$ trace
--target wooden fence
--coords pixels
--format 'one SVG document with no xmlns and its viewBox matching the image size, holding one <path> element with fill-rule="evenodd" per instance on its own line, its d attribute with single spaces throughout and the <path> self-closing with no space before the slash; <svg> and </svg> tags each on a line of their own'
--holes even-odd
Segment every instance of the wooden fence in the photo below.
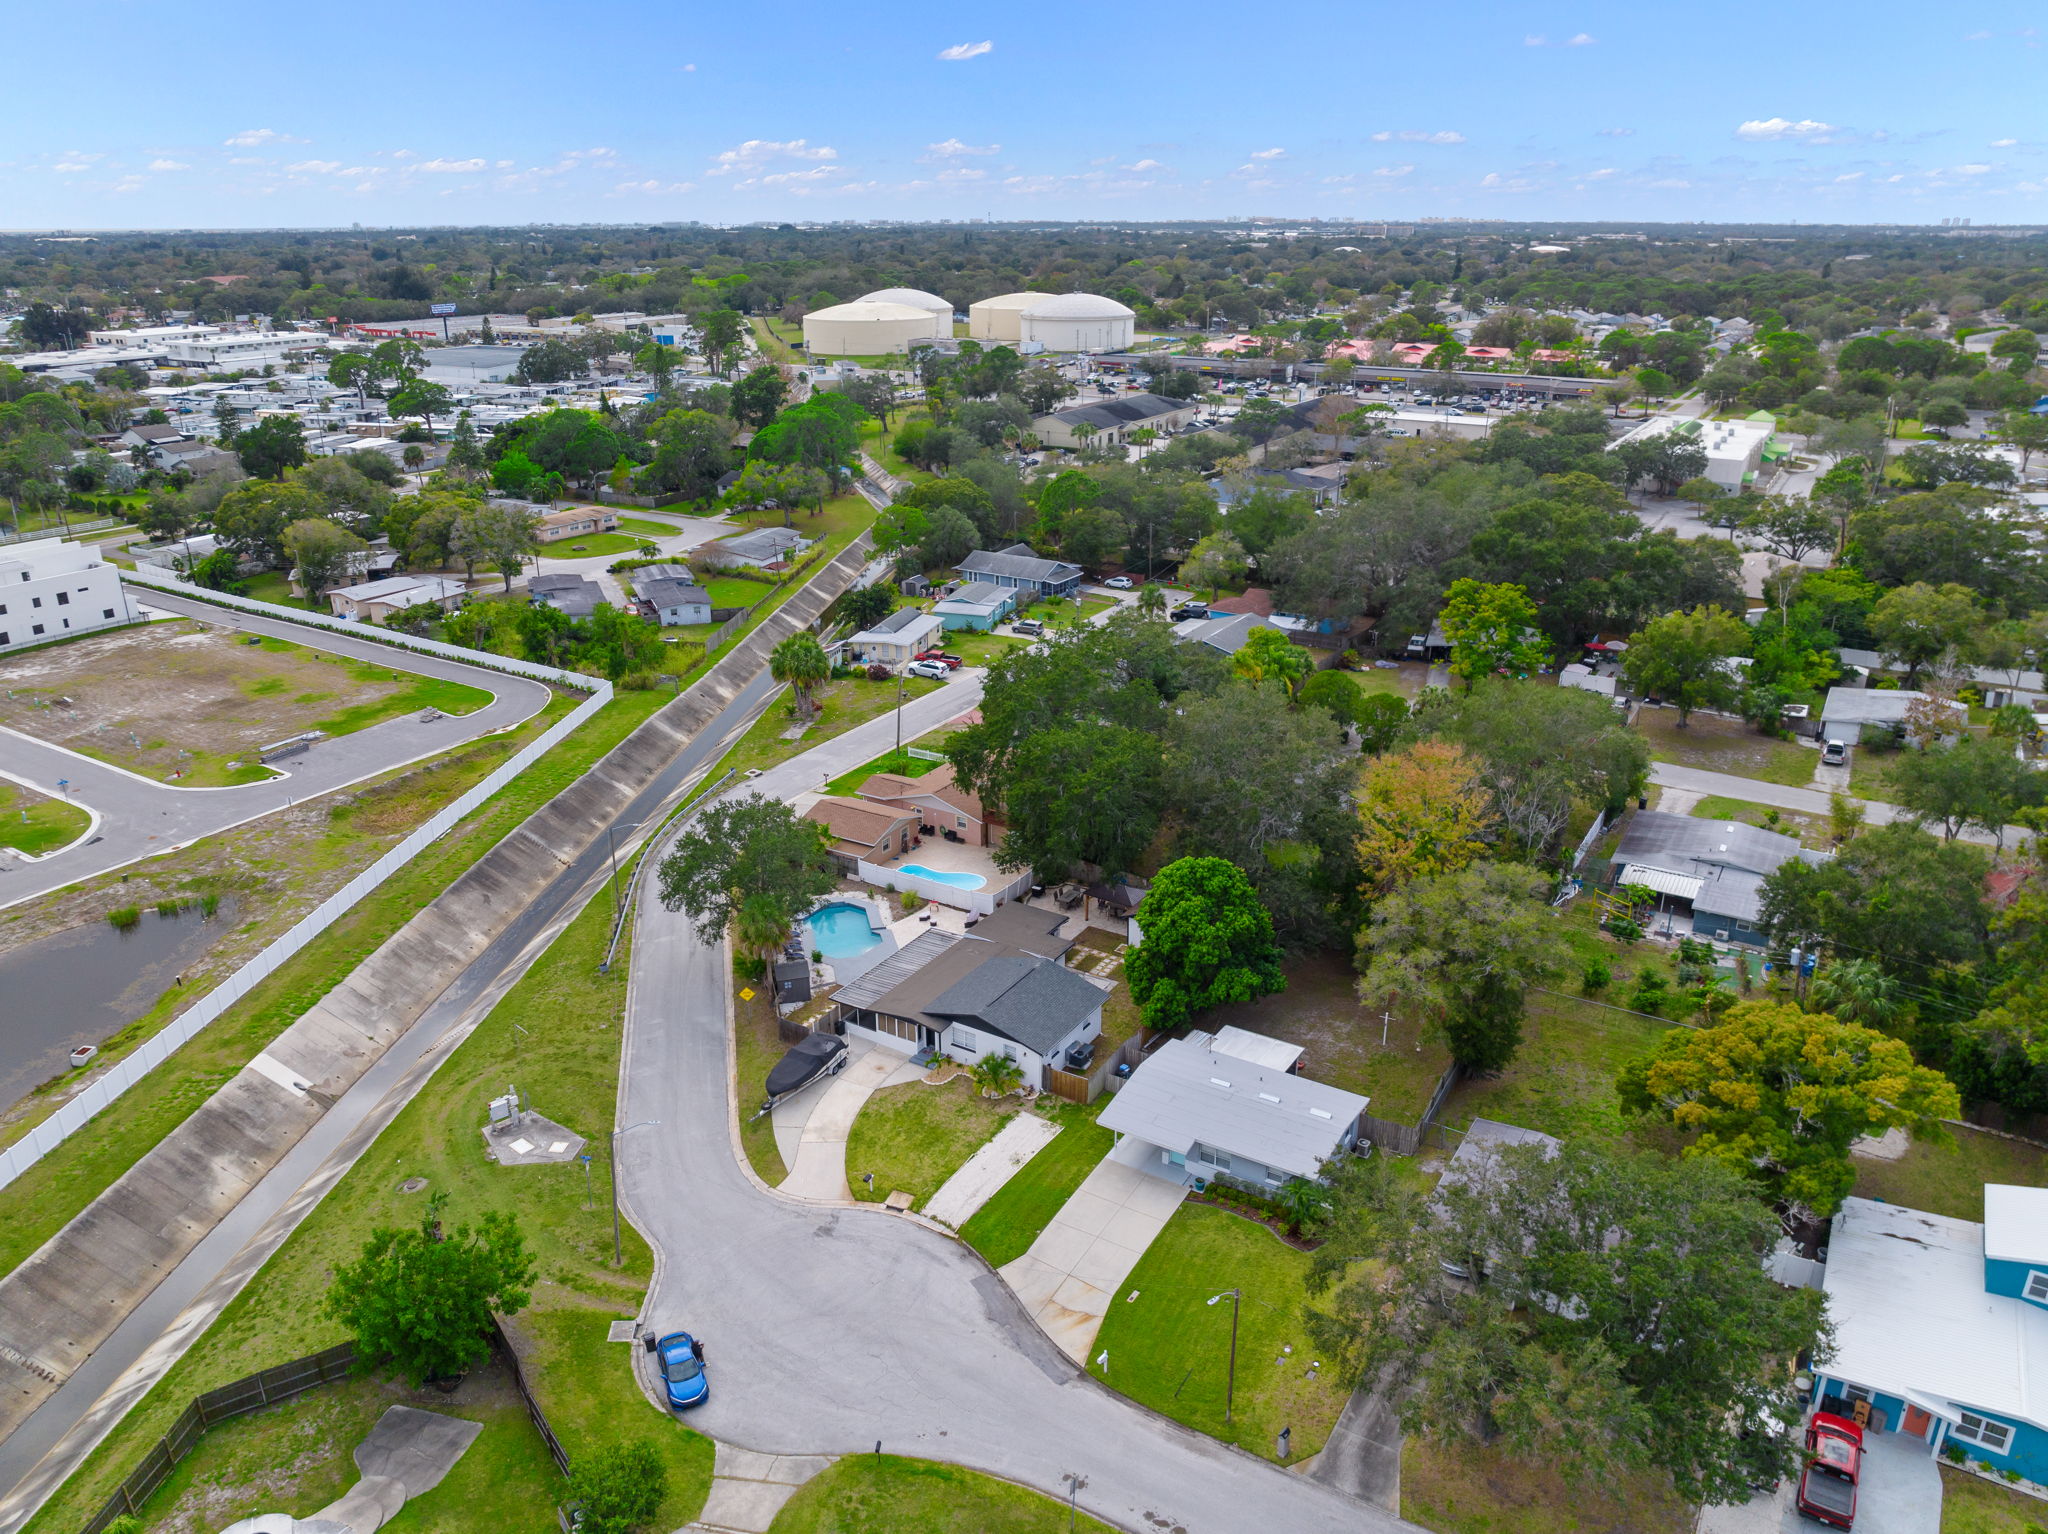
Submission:
<svg viewBox="0 0 2048 1534">
<path fill-rule="evenodd" d="M 100 1534 L 118 1518 L 138 1514 L 213 1425 L 292 1399 L 310 1390 L 350 1377 L 356 1360 L 352 1343 L 342 1344 L 253 1374 L 195 1397 L 85 1527 L 83 1534 Z M 494 1317 L 492 1344 L 504 1361 L 533 1424 L 563 1476 L 569 1475 L 569 1459 L 530 1387 L 502 1325 Z"/>
<path fill-rule="evenodd" d="M 1361 1137 L 1393 1154 L 1414 1155 L 1421 1149 L 1432 1125 L 1454 1087 L 1462 1077 L 1462 1068 L 1454 1062 L 1440 1076 L 1429 1102 L 1417 1123 L 1410 1125 L 1379 1118 L 1368 1113 L 1360 1115 L 1359 1124 Z"/>
<path fill-rule="evenodd" d="M 1049 1064 L 1045 1067 L 1044 1091 L 1064 1100 L 1081 1104 L 1093 1102 L 1109 1085 L 1119 1064 L 1136 1065 L 1142 1058 L 1147 1046 L 1148 1032 L 1142 1028 L 1114 1052 L 1097 1060 L 1086 1075 L 1064 1071 Z"/>
</svg>

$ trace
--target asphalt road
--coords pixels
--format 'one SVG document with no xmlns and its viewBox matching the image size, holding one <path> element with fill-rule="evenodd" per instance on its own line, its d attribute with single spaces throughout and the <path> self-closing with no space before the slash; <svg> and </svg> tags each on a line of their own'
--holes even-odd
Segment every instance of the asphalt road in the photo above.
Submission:
<svg viewBox="0 0 2048 1534">
<path fill-rule="evenodd" d="M 192 1340 L 196 1339 L 424 1082 L 426 1075 L 459 1043 L 600 886 L 607 871 L 606 842 L 599 836 L 548 885 L 277 1165 L 150 1295 L 41 1408 L 0 1444 L 0 1534 L 15 1531 Z M 764 670 L 631 802 L 614 823 L 622 828 L 647 825 L 719 756 L 778 688 Z M 641 839 L 636 832 L 618 841 L 622 856 Z"/>
<path fill-rule="evenodd" d="M 739 1447 L 787 1455 L 883 1451 L 956 1462 L 1064 1496 L 1069 1473 L 1084 1477 L 1079 1507 L 1126 1530 L 1196 1533 L 1375 1534 L 1418 1527 L 1179 1426 L 1121 1399 L 1069 1362 L 1028 1318 L 1008 1288 L 968 1247 L 920 1222 L 870 1207 L 835 1208 L 796 1203 L 761 1188 L 740 1168 L 730 1091 L 729 974 L 722 951 L 701 944 L 684 915 L 665 911 L 649 888 L 637 911 L 619 1121 L 658 1120 L 619 1141 L 621 1187 L 631 1218 L 657 1251 L 657 1273 L 642 1320 L 661 1331 L 683 1326 L 706 1339 L 713 1385 L 711 1401 L 691 1413 L 689 1425 Z"/>
<path fill-rule="evenodd" d="M 262 783 L 216 788 L 185 788 L 162 783 L 10 730 L 0 730 L 0 772 L 55 795 L 60 781 L 69 780 L 68 797 L 97 814 L 92 834 L 67 849 L 33 863 L 0 851 L 0 908 L 184 845 L 280 809 L 447 750 L 481 736 L 513 728 L 544 709 L 551 690 L 539 681 L 400 649 L 379 642 L 229 610 L 151 590 L 140 595 L 146 605 L 489 691 L 493 702 L 466 716 L 444 716 L 428 723 L 411 714 L 325 741 L 277 765 L 284 776 Z"/>
</svg>

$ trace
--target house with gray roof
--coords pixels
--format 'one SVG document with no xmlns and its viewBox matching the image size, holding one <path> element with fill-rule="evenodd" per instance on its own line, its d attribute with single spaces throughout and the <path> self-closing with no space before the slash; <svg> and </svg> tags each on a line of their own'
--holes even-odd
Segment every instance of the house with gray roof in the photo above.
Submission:
<svg viewBox="0 0 2048 1534">
<path fill-rule="evenodd" d="M 1116 1158 L 1167 1180 L 1185 1183 L 1221 1178 L 1261 1189 L 1274 1189 L 1294 1178 L 1322 1179 L 1330 1164 L 1355 1147 L 1368 1098 L 1302 1076 L 1279 1064 L 1276 1052 L 1246 1045 L 1262 1037 L 1236 1029 L 1239 1040 L 1197 1032 L 1165 1043 L 1147 1056 L 1101 1112 L 1097 1121 L 1117 1134 Z"/>
<path fill-rule="evenodd" d="M 1660 907 L 1688 915 L 1694 936 L 1763 947 L 1761 888 L 1766 877 L 1791 860 L 1821 863 L 1825 855 L 1805 849 L 1797 839 L 1739 822 L 1697 818 L 1658 811 L 1639 811 L 1632 817 L 1610 860 L 1610 887 L 1637 886 L 1656 892 Z"/>
<path fill-rule="evenodd" d="M 899 669 L 923 651 L 940 643 L 944 628 L 944 619 L 908 606 L 896 611 L 872 627 L 854 634 L 842 642 L 838 648 L 846 663 L 864 665 L 879 664 Z"/>
<path fill-rule="evenodd" d="M 595 582 L 577 574 L 563 572 L 533 575 L 527 583 L 529 601 L 553 607 L 572 618 L 588 618 L 605 598 L 602 588 Z"/>
<path fill-rule="evenodd" d="M 959 586 L 935 605 L 933 612 L 941 618 L 947 630 L 963 629 L 988 630 L 1014 612 L 1017 599 L 1017 591 L 983 581 L 973 581 Z"/>
<path fill-rule="evenodd" d="M 632 573 L 630 580 L 644 615 L 663 625 L 709 624 L 713 621 L 711 603 L 706 589 L 690 580 L 687 568 L 670 565 L 646 568 Z M 680 568 L 681 577 L 668 573 Z"/>
<path fill-rule="evenodd" d="M 1043 1086 L 1047 1065 L 1062 1066 L 1070 1051 L 1098 1037 L 1107 990 L 1060 961 L 1071 942 L 1058 936 L 1063 914 L 1013 903 L 984 918 L 969 932 L 930 930 L 834 993 L 833 1029 L 842 1034 L 912 1054 L 941 1053 L 966 1063 L 997 1054 L 1018 1063 L 1027 1085 Z"/>
<path fill-rule="evenodd" d="M 1821 739 L 1857 745 L 1867 733 L 1874 737 L 1902 731 L 1907 716 L 1913 705 L 1927 699 L 1928 695 L 1916 690 L 1831 686 L 1821 712 Z M 1958 734 L 1967 723 L 1967 709 L 1961 702 L 1938 700 L 1942 706 L 1953 712 Z"/>
<path fill-rule="evenodd" d="M 1203 408 L 1199 400 L 1171 400 L 1145 391 L 1074 406 L 1034 419 L 1033 431 L 1046 446 L 1072 449 L 1084 445 L 1122 444 L 1133 430 L 1146 427 L 1163 434 L 1180 429 L 1193 420 Z"/>
<path fill-rule="evenodd" d="M 1176 641 L 1206 645 L 1224 656 L 1234 656 L 1254 632 L 1260 629 L 1280 629 L 1269 616 L 1257 613 L 1219 613 L 1207 618 L 1191 618 L 1174 625 L 1173 631 Z"/>
<path fill-rule="evenodd" d="M 720 568 L 747 566 L 765 568 L 797 558 L 816 541 L 789 527 L 764 527 L 703 544 L 691 551 L 693 559 Z"/>
<path fill-rule="evenodd" d="M 1071 596 L 1080 587 L 1083 573 L 1079 565 L 1038 557 L 1026 543 L 1019 542 L 996 551 L 976 550 L 956 566 L 957 571 L 971 583 L 984 583 L 1007 589 L 1027 590 L 1039 595 Z"/>
</svg>

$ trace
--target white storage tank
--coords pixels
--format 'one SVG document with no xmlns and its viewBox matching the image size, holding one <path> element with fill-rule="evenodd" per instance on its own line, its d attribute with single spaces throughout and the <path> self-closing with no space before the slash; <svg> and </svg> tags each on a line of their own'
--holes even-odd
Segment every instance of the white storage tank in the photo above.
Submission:
<svg viewBox="0 0 2048 1534">
<path fill-rule="evenodd" d="M 934 315 L 928 310 L 907 305 L 863 299 L 814 311 L 803 318 L 804 340 L 813 356 L 861 356 L 905 353 L 913 344 L 934 339 Z"/>
<path fill-rule="evenodd" d="M 864 294 L 855 302 L 893 304 L 920 310 L 932 316 L 932 339 L 950 339 L 953 334 L 954 310 L 952 304 L 942 297 L 922 290 L 906 288 L 889 288 Z"/>
<path fill-rule="evenodd" d="M 1020 311 L 1020 343 L 1037 343 L 1049 351 L 1069 353 L 1096 353 L 1125 350 L 1133 343 L 1135 311 L 1121 303 L 1092 293 L 1043 296 L 1040 301 Z"/>
</svg>

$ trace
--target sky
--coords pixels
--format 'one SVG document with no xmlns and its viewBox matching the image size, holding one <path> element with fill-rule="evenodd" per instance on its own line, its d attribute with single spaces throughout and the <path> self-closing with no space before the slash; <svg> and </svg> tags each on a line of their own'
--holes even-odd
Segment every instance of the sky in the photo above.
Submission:
<svg viewBox="0 0 2048 1534">
<path fill-rule="evenodd" d="M 72 229 L 865 219 L 1154 220 L 1243 216 L 1860 223 L 2048 223 L 2048 8 L 2033 3 L 1672 3 L 1393 4 L 1391 0 L 1301 0 L 1273 8 L 1219 0 L 1160 6 L 938 4 L 714 6 L 695 0 L 591 0 L 580 7 L 509 0 L 309 7 L 222 0 L 196 10 L 155 0 L 73 0 L 9 8 L 10 86 L 0 97 L 0 229 Z"/>
</svg>

